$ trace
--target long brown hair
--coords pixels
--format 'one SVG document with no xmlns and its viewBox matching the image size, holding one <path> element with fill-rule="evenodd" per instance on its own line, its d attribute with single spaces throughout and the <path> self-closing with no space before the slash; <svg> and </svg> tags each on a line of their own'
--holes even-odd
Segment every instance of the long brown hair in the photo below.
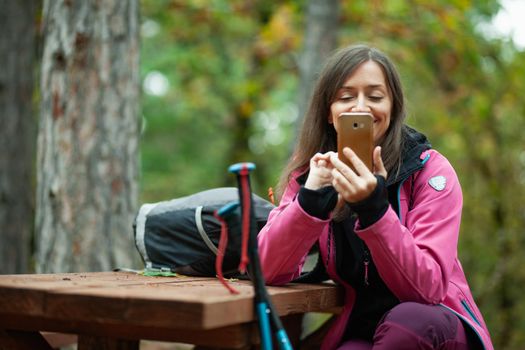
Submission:
<svg viewBox="0 0 525 350">
<path fill-rule="evenodd" d="M 399 75 L 394 65 L 386 55 L 377 49 L 362 44 L 342 48 L 328 59 L 316 83 L 310 103 L 305 115 L 296 146 L 290 161 L 282 173 L 278 187 L 278 195 L 282 194 L 294 171 L 307 169 L 311 158 L 317 152 L 337 151 L 337 136 L 334 126 L 328 122 L 330 107 L 335 98 L 338 91 L 350 75 L 364 62 L 371 60 L 379 64 L 383 71 L 393 102 L 389 127 L 379 144 L 382 148 L 382 158 L 386 169 L 390 175 L 400 167 L 402 146 L 402 133 L 405 116 L 405 104 L 403 91 Z"/>
</svg>

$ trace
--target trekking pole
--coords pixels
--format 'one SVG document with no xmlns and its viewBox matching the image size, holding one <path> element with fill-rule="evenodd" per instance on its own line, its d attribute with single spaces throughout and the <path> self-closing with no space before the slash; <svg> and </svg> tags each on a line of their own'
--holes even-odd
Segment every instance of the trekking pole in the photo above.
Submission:
<svg viewBox="0 0 525 350">
<path fill-rule="evenodd" d="M 246 247 L 249 258 L 249 272 L 254 286 L 256 315 L 258 315 L 262 349 L 267 350 L 272 349 L 272 339 L 270 327 L 270 320 L 273 327 L 277 341 L 281 350 L 292 350 L 292 346 L 285 330 L 267 292 L 259 261 L 257 237 L 258 232 L 255 220 L 255 215 L 253 207 L 253 202 L 249 176 L 250 171 L 255 169 L 254 163 L 238 163 L 229 167 L 229 171 L 237 175 L 240 202 L 241 204 L 241 214 L 243 237 L 243 247 Z M 241 258 L 241 268 L 243 263 Z"/>
</svg>

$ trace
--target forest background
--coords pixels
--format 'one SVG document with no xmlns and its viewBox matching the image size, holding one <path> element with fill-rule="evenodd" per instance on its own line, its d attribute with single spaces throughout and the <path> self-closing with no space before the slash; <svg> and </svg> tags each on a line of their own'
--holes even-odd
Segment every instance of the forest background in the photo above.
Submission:
<svg viewBox="0 0 525 350">
<path fill-rule="evenodd" d="M 110 3 L 114 12 L 131 13 L 130 30 L 119 34 L 130 39 L 131 81 L 141 92 L 130 97 L 138 104 L 125 113 L 137 127 L 136 138 L 124 139 L 125 148 L 141 159 L 130 167 L 128 198 L 123 221 L 111 229 L 89 230 L 89 224 L 76 225 L 75 206 L 70 206 L 57 235 L 46 222 L 56 215 L 57 181 L 50 183 L 50 190 L 42 186 L 50 172 L 41 149 L 49 149 L 42 134 L 57 136 L 45 123 L 62 112 L 52 108 L 58 95 L 47 95 L 47 82 L 56 82 L 45 53 L 53 33 L 51 17 L 58 25 L 69 17 L 61 12 L 59 4 L 75 8 L 76 1 L 28 1 L 25 32 L 15 41 L 34 57 L 26 65 L 24 85 L 34 85 L 29 99 L 13 114 L 7 107 L 10 88 L 7 60 L 0 67 L 0 104 L 2 108 L 0 142 L 5 151 L 0 158 L 0 221 L 5 229 L 0 234 L 0 273 L 44 272 L 94 270 L 124 261 L 141 266 L 132 242 L 131 219 L 141 203 L 167 200 L 215 187 L 236 185 L 227 171 L 228 165 L 240 161 L 252 161 L 258 166 L 252 177 L 254 192 L 265 198 L 268 188 L 275 186 L 280 173 L 290 155 L 311 86 L 325 56 L 338 47 L 363 41 L 384 50 L 398 65 L 405 88 L 409 113 L 408 124 L 426 133 L 434 146 L 450 160 L 463 184 L 464 202 L 459 254 L 476 299 L 487 321 L 496 349 L 521 349 L 525 341 L 525 299 L 520 296 L 525 285 L 524 229 L 525 225 L 525 150 L 523 132 L 525 125 L 525 51 L 507 38 L 494 36 L 487 25 L 500 9 L 498 0 L 390 0 L 386 1 L 288 0 L 278 1 L 178 0 L 106 1 L 85 3 Z M 97 233 L 128 242 L 114 247 L 120 252 L 103 264 L 91 263 L 89 258 L 73 259 L 77 256 L 103 255 L 99 249 L 87 248 L 70 236 L 93 239 Z M 26 203 L 22 217 L 10 213 L 21 202 Z M 9 10 L 0 13 L 0 26 L 9 24 Z M 16 1 L 0 0 L 0 9 L 12 9 Z M 6 40 L 0 40 L 0 53 L 13 51 Z M 64 259 L 49 265 L 45 257 L 64 255 Z M 103 208 L 105 215 L 115 216 L 112 206 Z M 64 181 L 81 181 L 69 172 Z M 73 97 L 65 95 L 62 107 L 67 105 Z M 55 202 L 45 202 L 44 197 L 51 196 Z M 110 136 L 119 135 L 120 125 Z M 74 26 L 77 16 L 67 22 Z M 86 211 L 85 203 L 76 209 Z M 104 241 L 105 246 L 113 247 L 112 242 Z M 32 32 L 35 39 L 26 41 Z M 125 53 L 117 57 L 129 59 Z"/>
</svg>

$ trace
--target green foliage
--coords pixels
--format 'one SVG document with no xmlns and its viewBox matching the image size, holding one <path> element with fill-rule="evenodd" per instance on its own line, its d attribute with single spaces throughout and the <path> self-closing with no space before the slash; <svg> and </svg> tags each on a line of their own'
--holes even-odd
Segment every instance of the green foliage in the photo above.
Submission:
<svg viewBox="0 0 525 350">
<path fill-rule="evenodd" d="M 525 88 L 525 52 L 517 50 L 509 41 L 487 39 L 481 34 L 479 23 L 490 19 L 500 8 L 497 0 L 400 0 L 378 1 L 356 0 L 341 2 L 340 45 L 366 41 L 387 52 L 398 64 L 407 95 L 409 110 L 409 123 L 427 134 L 436 148 L 446 155 L 457 171 L 464 190 L 464 211 L 460 241 L 460 256 L 476 298 L 484 314 L 497 349 L 520 349 L 525 340 L 525 302 L 520 294 L 525 278 L 523 253 L 525 217 L 522 202 L 525 197 L 525 155 L 522 132 L 525 126 L 525 107 L 521 95 Z M 184 195 L 208 188 L 236 184 L 226 170 L 230 163 L 246 160 L 255 162 L 254 189 L 264 197 L 267 186 L 273 186 L 289 155 L 289 143 L 294 137 L 297 108 L 296 93 L 298 81 L 296 60 L 301 48 L 304 22 L 304 3 L 299 1 L 176 1 L 142 0 L 144 31 L 142 57 L 142 77 L 156 70 L 166 75 L 170 86 L 165 96 L 144 95 L 142 101 L 145 125 L 142 143 L 143 174 L 142 185 L 142 201 L 155 201 Z"/>
<path fill-rule="evenodd" d="M 254 179 L 255 190 L 263 191 L 274 182 L 287 156 L 287 149 L 283 149 L 292 134 L 294 117 L 287 114 L 295 111 L 284 108 L 294 100 L 294 92 L 297 79 L 293 55 L 299 45 L 299 37 L 296 31 L 297 11 L 294 4 L 284 2 L 279 4 L 219 0 L 215 1 L 142 1 L 143 17 L 142 74 L 144 78 L 153 71 L 162 73 L 169 82 L 169 89 L 164 96 L 143 95 L 143 107 L 145 126 L 142 143 L 143 170 L 142 197 L 143 201 L 154 201 L 184 195 L 208 188 L 235 184 L 234 179 L 225 172 L 230 162 L 251 161 L 257 163 L 258 169 Z"/>
</svg>

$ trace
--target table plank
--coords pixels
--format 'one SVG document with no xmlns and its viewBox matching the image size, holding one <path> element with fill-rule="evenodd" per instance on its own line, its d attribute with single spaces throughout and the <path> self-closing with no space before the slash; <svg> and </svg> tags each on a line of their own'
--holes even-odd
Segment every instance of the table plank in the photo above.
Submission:
<svg viewBox="0 0 525 350">
<path fill-rule="evenodd" d="M 232 295 L 214 278 L 174 277 L 150 277 L 124 272 L 102 272 L 100 273 L 46 274 L 38 275 L 8 275 L 0 276 L 0 315 L 16 314 L 55 320 L 80 321 L 90 318 L 91 322 L 117 326 L 122 325 L 142 327 L 160 327 L 193 330 L 211 329 L 253 321 L 253 290 L 250 281 L 233 281 L 231 285 L 241 293 Z M 284 315 L 314 311 L 321 311 L 342 305 L 342 292 L 332 285 L 314 285 L 290 284 L 285 287 L 269 287 L 268 291 L 279 314 Z"/>
</svg>

